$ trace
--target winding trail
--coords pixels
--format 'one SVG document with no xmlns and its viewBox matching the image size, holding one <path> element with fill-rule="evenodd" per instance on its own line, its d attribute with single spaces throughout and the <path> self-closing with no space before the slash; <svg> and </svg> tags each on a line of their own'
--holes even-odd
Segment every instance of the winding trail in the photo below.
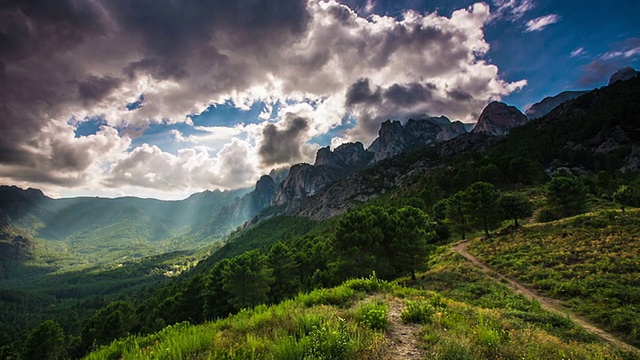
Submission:
<svg viewBox="0 0 640 360">
<path fill-rule="evenodd" d="M 395 298 L 387 302 L 389 309 L 390 328 L 388 333 L 388 337 L 390 341 L 388 354 L 391 356 L 387 358 L 393 360 L 412 359 L 423 359 L 425 355 L 423 350 L 420 347 L 420 340 L 419 336 L 420 330 L 420 326 L 415 324 L 405 324 L 400 317 L 405 303 L 401 299 Z"/>
<path fill-rule="evenodd" d="M 570 318 L 575 323 L 582 327 L 586 330 L 598 336 L 611 344 L 634 354 L 640 356 L 640 349 L 626 343 L 614 335 L 599 327 L 594 325 L 585 319 L 568 311 L 562 307 L 561 301 L 545 297 L 538 294 L 527 288 L 521 284 L 490 268 L 468 252 L 467 249 L 468 241 L 464 241 L 455 246 L 453 250 L 460 254 L 479 268 L 479 269 L 495 279 L 507 282 L 514 291 L 521 294 L 527 298 L 538 301 L 544 309 Z"/>
</svg>

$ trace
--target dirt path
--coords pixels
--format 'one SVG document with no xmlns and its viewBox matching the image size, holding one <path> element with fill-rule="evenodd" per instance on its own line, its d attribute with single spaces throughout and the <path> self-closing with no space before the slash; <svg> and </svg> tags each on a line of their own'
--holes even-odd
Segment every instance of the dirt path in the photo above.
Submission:
<svg viewBox="0 0 640 360">
<path fill-rule="evenodd" d="M 388 334 L 390 342 L 389 355 L 388 359 L 394 360 L 407 359 L 423 359 L 425 356 L 424 351 L 419 347 L 420 339 L 420 326 L 415 324 L 406 324 L 401 320 L 401 315 L 404 305 L 403 300 L 394 297 L 392 300 L 388 301 L 389 311 L 390 328 Z"/>
<path fill-rule="evenodd" d="M 640 349 L 626 343 L 610 333 L 592 324 L 583 318 L 567 311 L 562 307 L 562 303 L 557 300 L 544 297 L 536 293 L 517 282 L 490 268 L 479 260 L 474 256 L 467 252 L 468 241 L 460 243 L 453 249 L 470 261 L 484 272 L 489 274 L 491 277 L 506 281 L 510 285 L 513 290 L 529 299 L 538 301 L 544 309 L 570 318 L 575 323 L 582 327 L 586 330 L 598 336 L 616 346 L 640 356 Z"/>
</svg>

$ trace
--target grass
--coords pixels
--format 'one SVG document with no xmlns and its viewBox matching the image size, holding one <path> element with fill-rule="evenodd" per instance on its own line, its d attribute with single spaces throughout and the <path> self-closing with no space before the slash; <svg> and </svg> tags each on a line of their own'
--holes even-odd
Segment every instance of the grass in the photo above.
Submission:
<svg viewBox="0 0 640 360">
<path fill-rule="evenodd" d="M 492 267 L 534 288 L 548 296 L 562 300 L 574 310 L 613 331 L 635 346 L 640 346 L 640 211 L 634 209 L 623 214 L 618 211 L 603 211 L 581 215 L 547 224 L 528 225 L 516 232 L 488 240 L 475 240 L 470 243 L 469 250 Z"/>
<path fill-rule="evenodd" d="M 168 327 L 157 333 L 147 336 L 134 336 L 118 340 L 88 355 L 86 359 L 382 359 L 390 357 L 388 331 L 393 325 L 388 314 L 390 301 L 403 301 L 405 306 L 401 316 L 404 322 L 420 323 L 420 342 L 428 358 L 441 359 L 626 359 L 632 358 L 584 331 L 565 318 L 546 312 L 539 305 L 511 292 L 503 285 L 494 283 L 487 276 L 472 268 L 450 251 L 443 248 L 435 257 L 431 270 L 425 273 L 410 287 L 382 281 L 375 278 L 350 280 L 335 288 L 316 290 L 272 306 L 262 305 L 220 320 L 199 325 L 183 323 Z M 434 291 L 446 278 L 449 282 L 446 291 Z M 480 285 L 487 290 L 481 294 L 475 290 Z"/>
</svg>

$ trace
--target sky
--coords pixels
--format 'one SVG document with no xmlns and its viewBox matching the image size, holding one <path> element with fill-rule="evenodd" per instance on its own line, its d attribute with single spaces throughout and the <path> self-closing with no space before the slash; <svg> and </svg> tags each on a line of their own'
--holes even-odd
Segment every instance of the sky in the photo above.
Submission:
<svg viewBox="0 0 640 360">
<path fill-rule="evenodd" d="M 313 163 L 317 149 L 360 140 L 367 147 L 376 136 L 380 124 L 387 119 L 444 115 L 451 119 L 474 123 L 485 105 L 497 99 L 524 110 L 531 104 L 566 90 L 590 89 L 606 85 L 610 75 L 623 66 L 640 67 L 640 1 L 546 0 L 425 1 L 409 0 L 212 0 L 208 1 L 188 0 L 7 0 L 0 2 L 0 184 L 39 188 L 52 197 L 128 195 L 178 200 L 198 191 L 251 187 L 262 174 L 300 162 Z"/>
</svg>

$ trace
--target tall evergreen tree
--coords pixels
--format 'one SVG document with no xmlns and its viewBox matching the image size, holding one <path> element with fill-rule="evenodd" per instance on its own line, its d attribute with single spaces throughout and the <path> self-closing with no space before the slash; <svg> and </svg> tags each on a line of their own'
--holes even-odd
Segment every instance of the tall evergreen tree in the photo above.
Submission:
<svg viewBox="0 0 640 360">
<path fill-rule="evenodd" d="M 446 218 L 454 231 L 460 233 L 462 239 L 466 239 L 466 233 L 469 229 L 468 214 L 467 216 L 466 211 L 464 205 L 465 193 L 461 191 L 448 198 L 447 203 L 446 214 Z"/>
<path fill-rule="evenodd" d="M 498 200 L 498 206 L 502 211 L 506 219 L 510 219 L 514 220 L 514 226 L 518 227 L 518 219 L 521 219 L 529 217 L 533 215 L 533 209 L 534 211 L 533 203 L 527 198 L 521 195 L 502 195 Z"/>
<path fill-rule="evenodd" d="M 237 310 L 250 307 L 267 302 L 271 284 L 273 283 L 272 271 L 266 265 L 265 257 L 257 251 L 252 251 L 243 254 L 230 260 L 227 265 L 223 270 L 223 276 L 224 282 L 223 289 L 231 294 L 230 303 Z"/>
<path fill-rule="evenodd" d="M 429 242 L 435 235 L 430 223 L 428 215 L 421 210 L 411 206 L 406 206 L 397 211 L 393 215 L 395 226 L 395 238 L 392 245 L 393 255 L 392 263 L 397 270 L 402 273 L 410 273 L 413 280 L 416 280 L 416 271 L 425 269 L 427 262 L 430 249 Z"/>
<path fill-rule="evenodd" d="M 493 185 L 485 182 L 476 182 L 467 188 L 464 193 L 464 209 L 469 218 L 470 226 L 484 230 L 486 236 L 489 236 L 489 230 L 497 227 L 501 221 L 501 213 L 497 202 L 499 195 L 497 191 Z"/>
<path fill-rule="evenodd" d="M 563 176 L 559 176 L 551 179 L 545 186 L 545 191 L 549 208 L 557 216 L 562 217 L 566 217 L 578 214 L 586 211 L 587 203 L 587 189 L 579 180 L 573 177 Z"/>
<path fill-rule="evenodd" d="M 25 343 L 24 358 L 28 360 L 47 360 L 62 359 L 66 358 L 65 343 L 64 332 L 60 325 L 56 322 L 52 320 L 47 320 L 31 331 Z"/>
<path fill-rule="evenodd" d="M 269 297 L 271 301 L 278 302 L 286 298 L 296 294 L 300 287 L 299 266 L 293 253 L 289 247 L 281 242 L 276 242 L 270 249 L 266 259 L 268 267 L 272 269 L 275 281 L 271 286 Z"/>
</svg>

